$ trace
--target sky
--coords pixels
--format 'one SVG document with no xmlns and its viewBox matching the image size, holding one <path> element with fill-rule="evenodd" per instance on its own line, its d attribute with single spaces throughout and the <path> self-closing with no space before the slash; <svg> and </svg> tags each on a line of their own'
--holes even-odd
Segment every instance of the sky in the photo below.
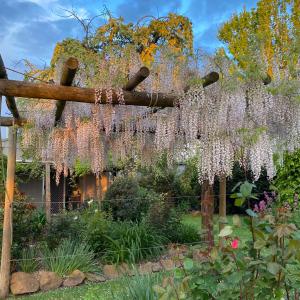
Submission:
<svg viewBox="0 0 300 300">
<path fill-rule="evenodd" d="M 78 38 L 82 37 L 82 30 L 78 22 L 71 18 L 68 18 L 65 9 L 70 10 L 74 9 L 81 17 L 88 18 L 102 13 L 106 7 L 116 17 L 121 16 L 127 21 L 135 22 L 143 16 L 152 16 L 157 17 L 164 16 L 171 12 L 182 14 L 190 18 L 193 24 L 194 38 L 195 47 L 200 47 L 209 52 L 213 52 L 217 47 L 222 45 L 217 38 L 218 28 L 235 13 L 241 11 L 244 7 L 248 10 L 256 5 L 257 0 L 176 0 L 172 1 L 150 0 L 112 0 L 108 1 L 76 0 L 0 0 L 0 52 L 6 66 L 20 71 L 24 70 L 22 60 L 27 59 L 40 67 L 49 64 L 55 44 L 67 37 Z M 21 76 L 9 71 L 8 75 L 10 79 L 22 80 Z M 2 115 L 9 115 L 7 109 L 4 104 Z M 94 24 L 104 21 L 98 18 Z"/>
</svg>

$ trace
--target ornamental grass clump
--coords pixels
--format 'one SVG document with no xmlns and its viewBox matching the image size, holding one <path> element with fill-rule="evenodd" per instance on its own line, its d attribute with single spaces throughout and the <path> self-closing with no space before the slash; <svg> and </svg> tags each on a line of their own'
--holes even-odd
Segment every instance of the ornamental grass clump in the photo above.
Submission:
<svg viewBox="0 0 300 300">
<path fill-rule="evenodd" d="M 46 246 L 43 247 L 41 261 L 42 259 L 42 264 L 46 270 L 54 272 L 62 276 L 67 275 L 77 269 L 83 272 L 90 272 L 95 271 L 96 268 L 94 258 L 94 254 L 86 244 L 79 243 L 68 239 L 61 242 L 59 246 L 53 250 L 51 250 Z"/>
<path fill-rule="evenodd" d="M 106 235 L 105 252 L 103 259 L 104 260 L 111 263 L 119 263 L 124 262 L 136 263 L 140 261 L 150 259 L 159 255 L 163 250 L 167 240 L 162 236 L 160 235 L 147 224 L 144 222 L 137 223 L 129 222 L 112 222 L 109 235 Z"/>
</svg>

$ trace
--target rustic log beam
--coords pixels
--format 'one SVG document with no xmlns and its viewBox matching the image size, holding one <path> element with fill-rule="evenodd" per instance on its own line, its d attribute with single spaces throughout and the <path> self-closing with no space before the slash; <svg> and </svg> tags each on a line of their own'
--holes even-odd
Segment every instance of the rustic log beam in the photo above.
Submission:
<svg viewBox="0 0 300 300">
<path fill-rule="evenodd" d="M 18 119 L 14 119 L 13 117 L 2 117 L 1 115 L 0 120 L 0 126 L 7 127 L 13 126 L 14 125 L 21 126 L 25 124 L 26 122 L 27 124 L 27 120 L 22 118 Z"/>
<path fill-rule="evenodd" d="M 12 96 L 8 95 L 4 95 L 6 96 L 6 103 L 8 108 L 14 117 L 14 118 L 19 119 L 20 117 L 16 104 L 15 99 L 13 95 Z M 4 63 L 2 58 L 0 54 L 0 79 L 8 79 L 8 78 Z"/>
<path fill-rule="evenodd" d="M 79 64 L 78 60 L 75 58 L 71 57 L 65 62 L 63 66 L 62 73 L 60 81 L 60 85 L 65 86 L 71 86 L 78 68 Z M 55 125 L 60 121 L 62 114 L 66 104 L 66 101 L 60 100 L 61 101 L 57 101 L 56 105 L 55 120 Z"/>
<path fill-rule="evenodd" d="M 133 91 L 136 87 L 150 75 L 150 72 L 148 68 L 144 66 L 145 67 L 140 68 L 140 69 L 133 77 L 129 79 L 128 83 L 123 87 L 123 90 L 129 91 Z"/>
<path fill-rule="evenodd" d="M 54 100 L 59 100 L 89 103 L 95 103 L 95 89 L 91 88 L 85 88 L 62 86 L 50 84 L 38 83 L 31 83 L 19 81 L 0 79 L 0 94 L 7 96 L 12 96 L 28 98 L 34 98 Z M 125 105 L 149 106 L 153 105 L 155 101 L 155 107 L 173 107 L 177 97 L 172 94 L 167 94 L 159 93 L 154 95 L 154 96 L 149 93 L 143 92 L 129 91 L 123 90 Z M 203 83 L 204 87 L 218 80 L 218 73 L 212 72 L 207 77 Z M 119 104 L 118 93 L 113 90 L 112 104 Z M 108 103 L 105 90 L 101 94 L 101 104 L 104 104 Z"/>
</svg>

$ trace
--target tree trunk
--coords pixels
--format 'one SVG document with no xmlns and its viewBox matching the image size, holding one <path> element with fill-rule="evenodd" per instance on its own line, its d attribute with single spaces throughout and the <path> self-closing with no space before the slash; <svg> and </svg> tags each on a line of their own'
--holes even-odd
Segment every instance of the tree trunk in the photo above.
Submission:
<svg viewBox="0 0 300 300">
<path fill-rule="evenodd" d="M 9 292 L 10 270 L 11 251 L 12 237 L 13 230 L 12 226 L 13 200 L 14 196 L 15 180 L 16 153 L 16 137 L 17 133 L 15 127 L 9 128 L 8 143 L 8 154 L 7 169 L 6 192 L 5 196 L 4 217 L 3 226 L 2 249 L 1 257 L 0 280 L 0 298 L 3 299 L 7 297 Z"/>
<path fill-rule="evenodd" d="M 214 202 L 213 189 L 213 185 L 209 185 L 209 184 L 210 183 L 206 182 L 203 184 L 203 188 L 202 193 L 203 197 L 201 203 L 202 226 L 203 238 L 204 242 L 207 243 L 209 248 L 212 248 L 214 245 L 213 224 Z"/>
</svg>

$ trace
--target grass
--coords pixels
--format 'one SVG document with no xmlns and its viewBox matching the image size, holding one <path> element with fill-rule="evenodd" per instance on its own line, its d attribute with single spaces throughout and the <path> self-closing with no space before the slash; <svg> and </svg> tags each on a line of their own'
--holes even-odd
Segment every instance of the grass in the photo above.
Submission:
<svg viewBox="0 0 300 300">
<path fill-rule="evenodd" d="M 28 300 L 41 300 L 39 299 L 48 300 L 68 300 L 72 299 L 83 300 L 95 300 L 93 299 L 102 300 L 113 300 L 114 298 L 112 297 L 111 290 L 117 293 L 122 290 L 122 280 L 109 281 L 104 283 L 98 284 L 86 284 L 81 286 L 70 288 L 61 288 L 53 291 L 36 293 L 36 294 L 20 297 L 12 297 L 9 299 Z"/>
</svg>

